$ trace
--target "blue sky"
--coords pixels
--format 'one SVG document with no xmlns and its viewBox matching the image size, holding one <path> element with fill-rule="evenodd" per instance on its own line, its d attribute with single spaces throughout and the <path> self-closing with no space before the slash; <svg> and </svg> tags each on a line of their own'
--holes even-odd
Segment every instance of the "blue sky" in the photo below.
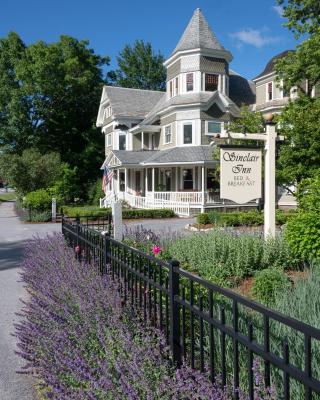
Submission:
<svg viewBox="0 0 320 400">
<path fill-rule="evenodd" d="M 291 33 L 282 25 L 285 21 L 281 15 L 281 10 L 276 4 L 276 0 L 187 0 L 181 1 L 169 0 L 151 1 L 143 0 L 139 1 L 79 0 L 20 0 L 14 1 L 2 0 L 0 16 L 0 37 L 6 36 L 9 31 L 16 31 L 27 44 L 40 40 L 48 42 L 57 41 L 60 34 L 67 34 L 80 39 L 88 39 L 92 48 L 100 55 L 109 55 L 111 59 L 111 68 L 116 66 L 116 56 L 126 43 L 133 43 L 137 38 L 151 42 L 155 50 L 159 50 L 165 57 L 169 56 L 182 34 L 195 8 L 200 7 L 210 26 L 224 47 L 232 52 L 234 59 L 231 64 L 232 69 L 250 79 L 260 73 L 269 59 L 281 51 L 294 47 L 296 43 Z"/>
</svg>

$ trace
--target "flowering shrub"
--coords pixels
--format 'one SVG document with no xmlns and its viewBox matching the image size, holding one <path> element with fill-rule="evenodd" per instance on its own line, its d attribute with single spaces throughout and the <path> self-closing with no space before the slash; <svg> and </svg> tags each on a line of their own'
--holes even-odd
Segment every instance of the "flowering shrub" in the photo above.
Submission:
<svg viewBox="0 0 320 400">
<path fill-rule="evenodd" d="M 41 383 L 41 391 L 45 398 L 61 400 L 144 399 L 199 399 L 226 400 L 231 398 L 230 390 L 211 385 L 208 376 L 184 366 L 177 370 L 173 369 L 170 361 L 169 352 L 162 334 L 155 329 L 147 326 L 142 327 L 132 309 L 127 308 L 123 305 L 117 289 L 106 277 L 101 277 L 93 266 L 82 264 L 75 260 L 74 250 L 67 247 L 62 236 L 57 234 L 46 239 L 34 239 L 27 246 L 22 276 L 29 292 L 29 299 L 24 305 L 21 322 L 16 326 L 16 332 L 19 342 L 20 354 L 26 361 L 26 370 L 36 376 Z"/>
</svg>

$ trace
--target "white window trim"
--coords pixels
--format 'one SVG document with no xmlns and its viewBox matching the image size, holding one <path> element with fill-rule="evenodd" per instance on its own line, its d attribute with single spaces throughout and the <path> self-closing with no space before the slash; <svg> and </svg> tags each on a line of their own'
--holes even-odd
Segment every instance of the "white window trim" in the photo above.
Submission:
<svg viewBox="0 0 320 400">
<path fill-rule="evenodd" d="M 181 145 L 184 146 L 192 146 L 194 145 L 195 137 L 195 126 L 194 121 L 183 121 L 181 125 L 182 129 L 181 130 Z M 190 143 L 185 144 L 184 141 L 184 126 L 186 125 L 191 125 L 192 127 L 192 142 Z"/>
<path fill-rule="evenodd" d="M 193 72 L 187 72 L 186 74 L 185 72 L 185 77 L 184 82 L 185 80 L 185 93 L 190 93 L 195 91 L 195 73 Z M 188 75 L 191 74 L 193 75 L 193 89 L 188 91 L 187 88 L 187 75 Z"/>
<path fill-rule="evenodd" d="M 126 131 L 122 131 L 121 130 L 117 131 L 117 149 L 120 150 L 120 137 L 121 135 L 125 136 L 126 139 L 125 144 L 125 150 L 128 150 L 128 135 Z"/>
<path fill-rule="evenodd" d="M 206 120 L 205 123 L 205 135 L 210 136 L 214 136 L 218 134 L 220 134 L 224 132 L 224 123 L 223 121 L 215 120 Z M 221 126 L 221 132 L 219 133 L 209 133 L 208 130 L 208 124 L 212 122 L 213 123 L 219 123 Z"/>
<path fill-rule="evenodd" d="M 207 74 L 210 75 L 216 75 L 218 76 L 218 80 L 217 91 L 221 91 L 224 92 L 224 90 L 221 90 L 222 82 L 221 78 L 221 74 L 217 73 L 206 73 L 206 72 L 202 74 L 202 91 L 206 91 L 205 88 L 205 78 Z M 211 93 L 213 93 L 212 91 Z"/>
<path fill-rule="evenodd" d="M 163 127 L 163 143 L 164 145 L 171 144 L 172 142 L 172 123 L 168 124 Z M 171 140 L 168 142 L 166 142 L 166 128 L 169 127 L 170 127 L 170 132 Z"/>
<path fill-rule="evenodd" d="M 267 102 L 275 100 L 274 99 L 274 82 L 272 81 L 270 81 L 265 84 L 266 90 L 266 100 Z M 271 82 L 272 86 L 272 98 L 270 101 L 269 97 L 268 86 Z"/>
<path fill-rule="evenodd" d="M 180 188 L 184 191 L 190 190 L 192 189 L 184 189 L 183 186 L 184 186 L 183 171 L 185 169 L 190 169 L 192 170 L 193 186 L 192 191 L 193 189 L 194 190 L 196 186 L 195 177 L 195 167 L 193 166 L 181 166 L 180 171 Z"/>
<path fill-rule="evenodd" d="M 112 133 L 110 133 L 106 135 L 106 143 L 107 147 L 113 146 L 112 145 Z"/>
</svg>

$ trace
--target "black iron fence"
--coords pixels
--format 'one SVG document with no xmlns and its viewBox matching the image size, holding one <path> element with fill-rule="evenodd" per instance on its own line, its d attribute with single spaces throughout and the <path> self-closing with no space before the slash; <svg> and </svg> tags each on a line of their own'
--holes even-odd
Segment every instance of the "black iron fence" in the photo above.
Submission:
<svg viewBox="0 0 320 400">
<path fill-rule="evenodd" d="M 144 321 L 148 321 L 163 331 L 170 345 L 173 359 L 178 366 L 183 362 L 190 363 L 191 367 L 208 373 L 213 383 L 218 376 L 223 386 L 227 384 L 240 389 L 254 399 L 255 378 L 253 364 L 258 364 L 263 367 L 264 382 L 267 387 L 274 385 L 279 399 L 320 399 L 320 330 L 270 309 L 181 269 L 177 261 L 165 262 L 115 240 L 110 235 L 110 230 L 104 230 L 103 234 L 76 221 L 71 221 L 64 218 L 62 222 L 62 231 L 68 241 L 86 261 L 96 263 L 102 273 L 109 273 L 112 278 L 121 281 L 123 299 L 140 309 Z M 239 395 L 236 391 L 235 398 Z"/>
</svg>

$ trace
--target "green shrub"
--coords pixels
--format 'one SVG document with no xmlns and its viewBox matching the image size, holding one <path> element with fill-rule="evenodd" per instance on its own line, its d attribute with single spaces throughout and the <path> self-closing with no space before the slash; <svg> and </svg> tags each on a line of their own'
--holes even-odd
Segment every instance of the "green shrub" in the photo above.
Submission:
<svg viewBox="0 0 320 400">
<path fill-rule="evenodd" d="M 51 211 L 40 211 L 30 210 L 29 215 L 27 219 L 28 222 L 46 222 L 51 221 L 52 218 Z"/>
<path fill-rule="evenodd" d="M 124 219 L 157 218 L 171 218 L 175 216 L 174 211 L 167 209 L 123 209 L 122 214 Z M 96 217 L 104 217 L 108 216 L 111 212 L 111 208 L 101 208 L 94 206 L 73 207 L 67 206 L 61 207 L 62 213 L 70 217 L 84 217 L 89 216 L 93 218 Z"/>
<path fill-rule="evenodd" d="M 104 198 L 105 196 L 104 192 L 102 190 L 102 185 L 101 178 L 98 179 L 90 185 L 88 192 L 88 198 L 89 204 L 91 204 L 97 206 L 99 205 L 99 202 L 100 198 Z"/>
<path fill-rule="evenodd" d="M 239 219 L 240 225 L 251 226 L 255 226 L 262 225 L 264 222 L 263 218 L 263 213 L 260 212 L 256 210 L 250 210 L 246 212 L 240 212 L 239 215 Z"/>
<path fill-rule="evenodd" d="M 256 299 L 267 305 L 273 304 L 275 300 L 275 296 L 278 291 L 284 290 L 290 287 L 290 282 L 284 272 L 274 268 L 265 269 L 256 273 L 254 281 L 252 288 L 252 294 L 254 297 Z"/>
<path fill-rule="evenodd" d="M 296 256 L 305 259 L 320 258 L 320 213 L 308 211 L 309 212 L 299 211 L 296 215 L 289 219 L 285 231 L 285 237 L 289 245 Z"/>
<path fill-rule="evenodd" d="M 283 210 L 277 209 L 276 212 L 276 224 L 282 226 L 280 225 L 285 225 L 291 217 L 293 217 L 296 213 L 296 211 L 294 210 L 292 210 L 285 212 Z"/>
<path fill-rule="evenodd" d="M 46 189 L 41 189 L 34 191 L 27 194 L 23 202 L 23 206 L 28 209 L 30 209 L 38 211 L 46 211 L 50 209 L 51 209 L 52 198 L 51 196 Z"/>
<path fill-rule="evenodd" d="M 255 271 L 263 270 L 270 267 L 279 268 L 296 268 L 298 265 L 297 261 L 292 256 L 287 244 L 281 236 L 267 241 L 257 236 L 246 234 L 238 235 L 218 230 L 215 230 L 207 234 L 195 234 L 191 236 L 183 237 L 173 241 L 168 241 L 165 245 L 165 249 L 171 258 L 179 260 L 183 268 L 195 273 L 204 278 L 224 286 L 235 286 L 245 277 L 253 275 Z"/>
<path fill-rule="evenodd" d="M 208 213 L 202 213 L 197 215 L 197 222 L 198 224 L 202 224 L 205 225 L 210 223 L 210 221 Z"/>
</svg>

